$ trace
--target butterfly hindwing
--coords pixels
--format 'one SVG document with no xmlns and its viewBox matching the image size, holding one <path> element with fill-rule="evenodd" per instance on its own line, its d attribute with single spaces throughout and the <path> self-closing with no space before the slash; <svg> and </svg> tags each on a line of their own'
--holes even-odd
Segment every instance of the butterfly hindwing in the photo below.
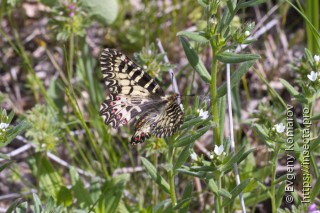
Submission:
<svg viewBox="0 0 320 213">
<path fill-rule="evenodd" d="M 178 129 L 183 122 L 183 112 L 177 103 L 176 101 L 174 102 L 169 102 L 166 106 L 165 110 L 162 111 L 156 121 L 152 123 L 151 128 L 151 133 L 156 136 L 159 137 L 167 137 L 173 135 Z"/>
<path fill-rule="evenodd" d="M 158 137 L 167 137 L 172 135 L 176 132 L 183 122 L 183 112 L 179 105 L 177 104 L 176 99 L 177 97 L 175 93 L 174 95 L 166 97 L 166 105 L 157 105 L 157 108 L 147 113 L 136 122 L 135 134 L 132 136 L 131 141 L 132 144 L 141 143 L 152 134 Z"/>
</svg>

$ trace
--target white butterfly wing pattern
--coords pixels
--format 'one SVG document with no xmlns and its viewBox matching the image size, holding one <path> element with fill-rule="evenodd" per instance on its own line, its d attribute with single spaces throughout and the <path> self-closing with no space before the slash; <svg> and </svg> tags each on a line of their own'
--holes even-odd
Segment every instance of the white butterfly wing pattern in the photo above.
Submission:
<svg viewBox="0 0 320 213">
<path fill-rule="evenodd" d="M 183 122 L 183 113 L 177 102 L 177 95 L 165 96 L 164 92 L 160 87 L 157 82 L 146 73 L 136 64 L 126 56 L 117 50 L 105 48 L 102 52 L 100 60 L 103 78 L 110 94 L 107 98 L 101 105 L 100 110 L 100 114 L 104 120 L 105 124 L 110 124 L 114 129 L 126 124 L 138 116 L 140 117 L 135 125 L 135 132 L 131 139 L 132 144 L 141 143 L 152 134 L 158 137 L 163 137 L 170 136 L 176 132 Z"/>
</svg>

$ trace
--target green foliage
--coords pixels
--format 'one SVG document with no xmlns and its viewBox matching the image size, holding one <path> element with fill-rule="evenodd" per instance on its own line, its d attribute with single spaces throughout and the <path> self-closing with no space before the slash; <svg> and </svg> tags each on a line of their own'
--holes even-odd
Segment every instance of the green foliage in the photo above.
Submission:
<svg viewBox="0 0 320 213">
<path fill-rule="evenodd" d="M 150 76 L 155 77 L 159 76 L 160 72 L 164 72 L 174 68 L 170 63 L 165 63 L 163 62 L 165 54 L 166 53 L 160 53 L 158 49 L 155 45 L 154 43 L 153 43 L 146 47 L 143 47 L 141 51 L 138 53 L 134 54 L 134 57 L 139 65 L 143 67 Z"/>
<path fill-rule="evenodd" d="M 83 9 L 82 9 L 81 5 L 74 3 L 69 3 L 65 2 L 64 4 L 59 4 L 54 6 L 53 9 L 50 14 L 52 18 L 49 23 L 51 27 L 56 34 L 57 38 L 57 40 L 64 40 L 64 41 L 68 39 L 74 34 L 78 36 L 83 37 L 85 34 L 89 23 L 88 15 L 84 13 Z"/>
<path fill-rule="evenodd" d="M 108 25 L 114 22 L 118 14 L 118 10 L 119 10 L 117 1 L 115 0 L 84 0 L 80 1 L 82 2 L 84 8 L 88 13 L 90 17 L 101 22 L 103 24 Z"/>
<path fill-rule="evenodd" d="M 0 109 L 0 147 L 3 147 L 7 145 L 18 135 L 22 133 L 27 130 L 30 126 L 27 122 L 23 121 L 22 121 L 18 124 L 15 126 L 10 125 L 11 122 L 14 116 L 14 114 L 12 110 L 8 116 L 7 113 L 5 109 Z"/>
<path fill-rule="evenodd" d="M 56 111 L 49 107 L 44 105 L 36 105 L 34 108 L 27 112 L 26 116 L 26 120 L 32 127 L 26 131 L 26 136 L 30 138 L 36 146 L 36 150 L 54 150 L 59 143 L 63 128 L 63 123 L 60 122 Z"/>
<path fill-rule="evenodd" d="M 92 20 L 96 20 L 104 24 L 111 24 L 116 19 L 118 12 L 118 6 L 117 1 L 113 0 L 92 0 L 90 1 L 86 0 L 82 0 L 77 2 L 69 1 L 64 1 L 62 4 L 61 1 L 54 1 L 42 0 L 43 3 L 51 7 L 50 15 L 52 19 L 50 19 L 51 28 L 56 32 L 57 36 L 57 40 L 66 40 L 70 38 L 70 36 L 76 35 L 82 37 L 86 34 L 86 29 L 89 25 Z"/>
</svg>

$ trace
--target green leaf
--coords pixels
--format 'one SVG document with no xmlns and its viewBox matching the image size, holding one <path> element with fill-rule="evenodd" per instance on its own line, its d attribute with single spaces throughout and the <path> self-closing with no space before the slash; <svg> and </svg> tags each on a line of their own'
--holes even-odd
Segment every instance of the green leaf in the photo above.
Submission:
<svg viewBox="0 0 320 213">
<path fill-rule="evenodd" d="M 71 167 L 70 170 L 70 175 L 72 187 L 71 189 L 73 192 L 74 196 L 77 200 L 78 205 L 80 205 L 82 209 L 83 208 L 88 207 L 93 203 L 91 199 L 90 195 L 84 185 L 79 175 L 74 167 Z M 62 198 L 62 195 L 60 195 L 60 198 Z M 68 199 L 70 198 L 68 197 L 67 197 Z M 67 191 L 66 193 L 68 194 Z"/>
<path fill-rule="evenodd" d="M 202 7 L 207 8 L 208 6 L 208 1 L 201 0 L 197 0 L 197 1 Z"/>
<path fill-rule="evenodd" d="M 31 127 L 30 124 L 25 121 L 21 121 L 20 123 L 7 131 L 7 138 L 6 136 L 5 141 L 0 141 L 0 148 L 5 146 L 9 144 L 17 135 L 21 134 L 25 131 Z"/>
<path fill-rule="evenodd" d="M 82 2 L 81 0 L 84 9 L 89 13 L 91 17 L 104 24 L 108 25 L 114 22 L 118 14 L 118 4 L 116 0 L 83 0 Z"/>
<path fill-rule="evenodd" d="M 40 2 L 47 6 L 51 7 L 51 8 L 55 6 L 58 6 L 60 4 L 59 0 L 41 0 Z"/>
<path fill-rule="evenodd" d="M 257 39 L 250 39 L 243 41 L 242 44 L 250 44 L 257 41 Z"/>
<path fill-rule="evenodd" d="M 257 75 L 258 75 L 259 79 L 263 81 L 266 84 L 271 95 L 271 96 L 276 97 L 284 108 L 287 108 L 287 104 L 285 102 L 282 98 L 270 84 L 266 78 L 259 72 L 254 70 Z"/>
<path fill-rule="evenodd" d="M 35 172 L 39 182 L 39 186 L 42 193 L 44 193 L 47 197 L 52 196 L 56 197 L 60 189 L 60 188 L 63 184 L 62 179 L 57 169 L 55 169 L 45 154 L 46 153 L 37 153 L 35 154 L 35 158 L 36 162 L 35 165 L 32 165 L 33 171 L 34 174 Z"/>
<path fill-rule="evenodd" d="M 241 64 L 235 72 L 234 71 L 230 77 L 230 79 L 231 89 L 237 85 L 240 81 L 243 75 L 244 76 L 249 70 L 249 69 L 255 62 L 253 59 L 252 61 L 248 61 Z M 224 96 L 227 92 L 227 85 L 225 81 L 218 89 L 217 94 L 218 97 L 220 97 Z"/>
<path fill-rule="evenodd" d="M 227 198 L 231 199 L 232 197 L 232 195 L 225 189 L 220 189 L 219 191 L 218 189 L 218 194 L 226 198 Z"/>
<path fill-rule="evenodd" d="M 178 172 L 181 173 L 192 176 L 196 177 L 203 178 L 206 176 L 207 172 L 202 171 L 198 172 L 191 171 L 184 169 L 177 169 Z"/>
<path fill-rule="evenodd" d="M 185 31 L 181 31 L 177 33 L 177 36 L 184 36 L 193 41 L 200 43 L 208 43 L 209 41 L 206 37 L 204 31 L 192 32 Z"/>
<path fill-rule="evenodd" d="M 17 199 L 12 203 L 11 204 L 7 210 L 6 209 L 6 213 L 14 213 L 16 208 L 22 199 L 20 198 Z"/>
<path fill-rule="evenodd" d="M 225 119 L 226 115 L 225 117 L 226 109 L 226 96 L 224 96 L 218 99 L 219 120 L 219 127 L 220 127 L 219 129 L 220 135 L 224 135 L 225 125 Z M 223 137 L 220 137 L 220 144 L 223 144 Z"/>
<path fill-rule="evenodd" d="M 168 183 L 166 181 L 160 174 L 157 170 L 146 158 L 140 157 L 141 160 L 144 166 L 151 177 L 164 191 L 168 193 L 170 192 L 170 188 Z"/>
<path fill-rule="evenodd" d="M 285 80 L 281 78 L 280 77 L 280 81 L 283 85 L 289 92 L 292 96 L 298 96 L 299 94 L 299 92 L 294 89 L 290 84 L 290 83 Z"/>
<path fill-rule="evenodd" d="M 249 193 L 251 194 L 247 197 L 246 198 L 246 205 L 250 206 L 255 205 L 258 203 L 260 203 L 266 200 L 270 199 L 269 192 L 269 190 L 265 190 L 261 191 L 261 192 L 257 194 L 258 193 Z"/>
<path fill-rule="evenodd" d="M 175 175 L 177 173 L 177 169 L 179 169 L 186 161 L 192 152 L 190 149 L 191 147 L 191 143 L 189 146 L 185 146 L 185 147 L 181 152 L 176 161 L 174 164 L 173 169 Z"/>
<path fill-rule="evenodd" d="M 169 204 L 171 207 L 171 199 L 168 199 L 164 200 L 158 203 L 153 207 L 153 211 L 149 211 L 151 212 L 154 213 L 162 213 L 167 206 L 168 208 Z"/>
<path fill-rule="evenodd" d="M 230 192 L 232 196 L 232 198 L 231 199 L 225 198 L 222 204 L 223 207 L 228 205 L 242 192 L 249 183 L 250 183 L 251 179 L 247 179 L 243 181 Z"/>
<path fill-rule="evenodd" d="M 27 202 L 23 202 L 21 203 L 16 207 L 15 212 L 16 213 L 26 213 L 27 212 L 28 204 Z"/>
<path fill-rule="evenodd" d="M 186 204 L 187 206 L 190 202 L 192 198 L 193 197 L 189 197 L 189 198 L 182 199 L 178 201 L 176 206 L 174 206 L 173 210 L 177 210 L 183 207 L 185 207 Z"/>
<path fill-rule="evenodd" d="M 0 153 L 0 160 L 1 158 L 6 160 L 10 160 L 10 156 L 6 155 L 7 154 Z"/>
<path fill-rule="evenodd" d="M 216 196 L 218 193 L 218 187 L 215 181 L 213 180 L 215 179 L 210 179 L 207 184 L 208 184 L 208 186 Z"/>
<path fill-rule="evenodd" d="M 313 140 L 311 140 L 310 145 L 311 143 L 310 147 L 310 151 L 314 151 L 318 146 L 320 142 L 320 136 L 319 136 Z"/>
<path fill-rule="evenodd" d="M 311 63 L 313 62 L 313 57 L 311 52 L 306 48 L 303 50 L 305 50 L 305 54 L 304 54 L 306 57 L 308 62 Z"/>
<path fill-rule="evenodd" d="M 191 181 L 189 182 L 188 182 L 187 186 L 186 186 L 182 196 L 182 200 L 184 200 L 179 211 L 179 213 L 186 213 L 187 211 L 192 198 L 192 194 L 193 182 Z"/>
<path fill-rule="evenodd" d="M 309 119 L 312 120 L 320 120 L 320 113 L 314 115 Z"/>
<path fill-rule="evenodd" d="M 0 173 L 2 171 L 12 163 L 12 161 L 8 161 L 0 165 Z"/>
<path fill-rule="evenodd" d="M 249 149 L 249 150 L 245 152 L 246 147 L 244 146 L 242 146 L 238 152 L 229 160 L 222 165 L 218 167 L 218 170 L 221 172 L 226 172 L 231 169 L 232 169 L 235 163 L 240 163 L 245 157 L 251 153 L 254 149 Z"/>
<path fill-rule="evenodd" d="M 320 191 L 320 178 L 319 176 L 315 184 L 312 188 L 312 190 L 310 196 L 310 200 L 313 201 L 314 201 L 315 198 L 319 195 Z"/>
<path fill-rule="evenodd" d="M 33 193 L 32 196 L 33 194 L 33 204 L 34 202 L 33 212 L 37 213 L 41 213 L 42 205 L 40 200 L 37 194 Z"/>
<path fill-rule="evenodd" d="M 267 0 L 248 0 L 250 1 L 245 1 L 241 3 L 240 2 L 237 6 L 238 9 L 240 9 L 248 7 L 252 7 L 265 2 Z"/>
<path fill-rule="evenodd" d="M 254 124 L 253 127 L 260 137 L 264 140 L 268 140 L 269 137 L 267 133 L 264 128 L 260 125 L 258 124 Z"/>
<path fill-rule="evenodd" d="M 282 202 L 283 196 L 285 192 L 286 181 L 283 181 L 279 188 L 277 190 L 275 197 L 275 202 L 276 202 L 275 204 L 277 209 L 279 208 Z"/>
<path fill-rule="evenodd" d="M 239 63 L 247 61 L 256 60 L 262 57 L 258 56 L 260 55 L 252 54 L 237 54 L 229 52 L 224 52 L 216 55 L 217 59 L 222 62 L 225 63 Z"/>
<path fill-rule="evenodd" d="M 73 199 L 72 195 L 71 190 L 64 186 L 62 186 L 59 191 L 57 197 L 57 203 L 67 207 L 71 205 L 73 201 Z"/>
<path fill-rule="evenodd" d="M 188 145 L 192 143 L 193 143 L 204 134 L 210 129 L 210 126 L 206 126 L 199 129 L 194 133 L 188 134 L 179 138 L 173 145 L 175 147 L 180 147 Z"/>
<path fill-rule="evenodd" d="M 201 119 L 203 118 L 196 116 L 198 117 L 196 117 L 184 122 L 180 129 L 185 129 L 189 128 L 194 127 L 197 125 L 203 124 L 203 123 L 208 121 Z"/>
<path fill-rule="evenodd" d="M 95 209 L 96 212 L 117 212 L 117 209 L 121 200 L 126 183 L 128 182 L 130 178 L 130 174 L 122 174 L 110 180 L 106 181 L 102 188 L 103 193 L 101 195 L 99 199 L 98 205 L 101 209 Z"/>
<path fill-rule="evenodd" d="M 185 53 L 190 64 L 200 76 L 202 80 L 203 80 L 208 83 L 210 83 L 211 79 L 211 77 L 200 58 L 196 52 L 187 39 L 182 36 L 179 36 L 180 41 L 183 47 Z"/>
</svg>

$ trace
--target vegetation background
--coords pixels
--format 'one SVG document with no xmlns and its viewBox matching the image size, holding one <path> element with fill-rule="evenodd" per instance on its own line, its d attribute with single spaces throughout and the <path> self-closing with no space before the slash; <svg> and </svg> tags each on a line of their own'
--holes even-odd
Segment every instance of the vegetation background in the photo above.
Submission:
<svg viewBox="0 0 320 213">
<path fill-rule="evenodd" d="M 138 0 L 60 0 L 0 0 L 0 107 L 0 212 L 236 212 L 244 208 L 248 212 L 316 212 L 320 205 L 319 143 L 320 93 L 319 2 L 310 0 L 303 1 L 173 0 L 158 1 Z M 99 114 L 100 104 L 107 95 L 99 65 L 99 55 L 105 47 L 118 49 L 132 58 L 157 80 L 167 92 L 171 91 L 170 68 L 174 71 L 184 108 L 185 122 L 175 135 L 167 139 L 153 137 L 141 145 L 131 146 L 128 142 L 132 134 L 132 125 L 113 130 L 105 125 Z M 226 64 L 230 64 L 235 151 L 230 150 L 230 127 L 226 119 L 230 117 L 226 112 Z M 289 106 L 293 106 L 293 149 L 286 152 L 289 128 L 287 119 Z M 311 124 L 306 149 L 302 136 L 307 125 L 303 124 L 303 108 L 309 109 Z M 303 185 L 306 181 L 310 184 L 309 201 L 303 204 Z M 236 184 L 236 174 L 233 169 L 234 163 L 238 164 L 241 184 Z M 307 155 L 304 151 L 308 151 L 309 163 L 305 169 L 301 167 Z M 287 185 L 293 184 L 294 192 L 286 192 Z M 287 160 L 287 153 L 295 158 L 291 163 Z M 239 200 L 239 195 L 243 195 L 245 207 Z M 293 172 L 288 171 L 287 163 L 293 166 Z M 159 49 L 159 40 L 163 46 L 165 53 Z M 294 175 L 292 182 L 288 182 L 288 175 Z M 166 55 L 170 62 L 164 61 Z"/>
</svg>

